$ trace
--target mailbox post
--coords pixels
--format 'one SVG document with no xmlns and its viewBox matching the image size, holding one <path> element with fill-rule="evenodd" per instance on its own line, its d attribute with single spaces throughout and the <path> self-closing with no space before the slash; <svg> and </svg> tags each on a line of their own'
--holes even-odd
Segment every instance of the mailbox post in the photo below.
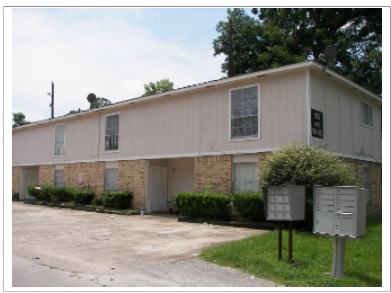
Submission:
<svg viewBox="0 0 391 293">
<path fill-rule="evenodd" d="M 344 266 L 345 252 L 345 246 L 346 238 L 351 238 L 353 239 L 364 236 L 366 227 L 366 190 L 353 186 L 338 186 L 330 187 L 316 186 L 313 193 L 314 199 L 314 219 L 313 232 L 320 235 L 324 235 L 334 237 L 334 247 L 332 273 L 330 274 L 334 277 L 345 276 Z"/>
<path fill-rule="evenodd" d="M 278 259 L 282 260 L 282 222 L 289 222 L 289 254 L 288 261 L 293 263 L 292 256 L 292 222 L 306 219 L 305 218 L 305 186 L 267 186 L 263 188 L 264 201 L 266 220 L 271 221 L 278 221 Z"/>
</svg>

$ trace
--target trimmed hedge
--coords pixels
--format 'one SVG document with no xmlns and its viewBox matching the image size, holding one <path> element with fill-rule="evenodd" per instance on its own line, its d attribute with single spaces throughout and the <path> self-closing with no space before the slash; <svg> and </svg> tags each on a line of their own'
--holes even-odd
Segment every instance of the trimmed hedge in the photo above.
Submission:
<svg viewBox="0 0 391 293">
<path fill-rule="evenodd" d="M 266 220 L 264 208 L 264 202 L 262 194 L 258 192 L 249 191 L 245 192 L 239 193 L 234 193 L 232 199 L 232 203 L 235 210 L 240 213 L 243 217 L 247 218 L 252 221 L 264 221 Z"/>
<path fill-rule="evenodd" d="M 91 204 L 91 202 L 94 196 L 94 192 L 92 190 L 86 189 L 74 189 L 73 194 L 73 200 L 75 204 L 81 204 L 86 205 Z"/>
<path fill-rule="evenodd" d="M 132 205 L 133 196 L 133 192 L 127 191 L 105 191 L 101 197 L 101 201 L 105 207 L 110 207 L 122 209 L 130 208 Z"/>
<path fill-rule="evenodd" d="M 229 219 L 229 205 L 231 201 L 230 196 L 222 194 L 215 194 L 207 192 L 202 193 L 180 192 L 174 198 L 175 203 L 177 210 L 180 214 L 192 217 L 197 217 L 215 219 Z"/>
</svg>

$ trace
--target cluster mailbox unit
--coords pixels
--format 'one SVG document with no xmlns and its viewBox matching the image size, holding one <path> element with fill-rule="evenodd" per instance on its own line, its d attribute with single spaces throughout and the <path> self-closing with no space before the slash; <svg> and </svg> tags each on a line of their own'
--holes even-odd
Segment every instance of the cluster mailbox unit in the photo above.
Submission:
<svg viewBox="0 0 391 293">
<path fill-rule="evenodd" d="M 331 187 L 315 186 L 313 191 L 314 201 L 314 214 L 313 233 L 334 237 L 334 246 L 333 263 L 331 275 L 335 277 L 345 276 L 344 267 L 345 242 L 346 238 L 356 238 L 364 236 L 366 228 L 366 202 L 367 190 L 353 186 L 335 186 Z"/>
<path fill-rule="evenodd" d="M 288 261 L 293 262 L 292 257 L 292 222 L 306 219 L 305 218 L 305 186 L 266 186 L 262 188 L 265 202 L 264 206 L 265 210 L 266 220 L 271 221 L 278 221 L 278 259 L 282 260 L 282 227 L 281 223 L 285 221 L 289 222 L 289 256 Z"/>
<path fill-rule="evenodd" d="M 332 236 L 355 238 L 361 237 L 365 234 L 366 224 L 366 190 L 357 187 L 343 186 L 337 186 L 335 187 L 314 187 L 314 233 Z"/>
</svg>

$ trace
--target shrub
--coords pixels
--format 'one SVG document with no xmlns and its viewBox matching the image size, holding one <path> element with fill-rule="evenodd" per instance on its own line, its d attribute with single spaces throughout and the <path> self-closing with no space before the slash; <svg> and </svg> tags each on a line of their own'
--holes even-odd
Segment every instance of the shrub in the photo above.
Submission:
<svg viewBox="0 0 391 293">
<path fill-rule="evenodd" d="M 312 231 L 313 221 L 313 189 L 314 185 L 332 186 L 346 185 L 352 182 L 354 173 L 350 165 L 344 162 L 343 160 L 320 147 L 310 146 L 305 143 L 295 143 L 282 147 L 280 151 L 272 153 L 266 160 L 266 167 L 260 179 L 263 185 L 272 186 L 295 185 L 305 186 L 306 192 L 306 216 L 305 221 L 297 222 L 296 227 L 308 231 Z"/>
<path fill-rule="evenodd" d="M 105 191 L 102 196 L 101 199 L 104 207 L 110 207 L 122 209 L 130 208 L 132 205 L 133 193 L 129 191 Z"/>
<path fill-rule="evenodd" d="M 85 205 L 90 204 L 94 196 L 94 192 L 88 189 L 74 189 L 73 192 L 73 200 L 75 203 L 76 204 L 83 204 Z"/>
<path fill-rule="evenodd" d="M 91 205 L 98 206 L 103 206 L 103 203 L 101 198 L 95 198 L 91 201 Z"/>
<path fill-rule="evenodd" d="M 42 186 L 41 187 L 41 200 L 48 201 L 52 200 L 51 199 L 52 194 L 54 193 L 53 188 L 54 190 L 54 187 L 46 184 Z"/>
<path fill-rule="evenodd" d="M 201 193 L 180 192 L 174 197 L 174 201 L 178 211 L 183 215 L 194 217 L 198 217 L 216 219 L 229 219 L 228 205 L 230 204 L 231 200 L 230 196 L 222 194 L 217 194 L 209 193 L 209 191 L 205 191 L 207 192 Z"/>
<path fill-rule="evenodd" d="M 42 199 L 41 198 L 41 188 L 36 186 L 35 184 L 29 184 L 27 188 L 27 191 L 30 196 L 34 197 L 38 200 Z"/>
<path fill-rule="evenodd" d="M 232 203 L 235 210 L 240 213 L 243 217 L 247 218 L 252 221 L 264 221 L 265 219 L 264 202 L 262 194 L 258 192 L 248 191 L 246 192 L 238 193 L 234 193 L 232 199 Z"/>
<path fill-rule="evenodd" d="M 63 201 L 73 201 L 73 196 L 75 192 L 75 189 L 72 187 L 64 187 L 63 192 Z"/>
</svg>

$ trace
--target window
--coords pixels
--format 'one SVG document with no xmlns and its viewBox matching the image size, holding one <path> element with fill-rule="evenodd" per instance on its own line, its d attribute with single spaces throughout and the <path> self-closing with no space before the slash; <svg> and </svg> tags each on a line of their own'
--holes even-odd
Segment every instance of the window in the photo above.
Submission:
<svg viewBox="0 0 391 293">
<path fill-rule="evenodd" d="M 105 190 L 117 190 L 118 186 L 118 169 L 106 169 L 105 172 Z"/>
<path fill-rule="evenodd" d="M 364 102 L 361 102 L 361 123 L 365 125 L 373 127 L 373 107 L 370 105 Z"/>
<path fill-rule="evenodd" d="M 233 192 L 253 191 L 258 192 L 259 190 L 258 171 L 258 167 L 259 169 L 258 163 L 233 163 Z"/>
<path fill-rule="evenodd" d="M 62 170 L 55 170 L 54 177 L 54 186 L 57 187 L 63 187 L 63 177 L 64 171 Z"/>
<path fill-rule="evenodd" d="M 115 115 L 106 116 L 105 140 L 105 151 L 109 151 L 118 150 L 118 146 L 119 128 L 119 114 L 115 114 Z"/>
<path fill-rule="evenodd" d="M 231 131 L 231 139 L 236 139 L 252 137 L 258 137 L 258 113 L 259 115 L 258 106 L 258 100 L 259 102 L 258 94 L 258 85 L 249 87 L 230 90 L 231 123 L 230 127 Z"/>
<path fill-rule="evenodd" d="M 64 155 L 64 148 L 65 130 L 65 124 L 61 124 L 63 125 L 56 125 L 55 128 L 55 146 L 54 155 L 59 156 Z"/>
</svg>

